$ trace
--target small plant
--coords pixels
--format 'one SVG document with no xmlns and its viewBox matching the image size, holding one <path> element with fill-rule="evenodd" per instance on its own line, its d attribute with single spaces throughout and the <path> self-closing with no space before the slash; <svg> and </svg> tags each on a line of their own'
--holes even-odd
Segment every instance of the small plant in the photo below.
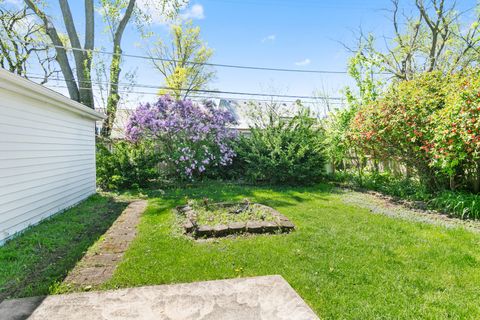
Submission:
<svg viewBox="0 0 480 320">
<path fill-rule="evenodd" d="M 480 196 L 472 194 L 448 191 L 444 191 L 435 196 L 431 201 L 432 206 L 446 213 L 459 217 L 463 219 L 480 219 Z"/>
<path fill-rule="evenodd" d="M 157 167 L 159 160 L 154 148 L 148 141 L 144 141 L 134 144 L 127 141 L 121 141 L 110 144 L 110 147 L 101 142 L 97 143 L 96 161 L 97 185 L 101 188 L 107 190 L 115 190 L 127 188 L 132 188 L 147 187 L 153 182 L 159 180 L 161 175 Z"/>
</svg>

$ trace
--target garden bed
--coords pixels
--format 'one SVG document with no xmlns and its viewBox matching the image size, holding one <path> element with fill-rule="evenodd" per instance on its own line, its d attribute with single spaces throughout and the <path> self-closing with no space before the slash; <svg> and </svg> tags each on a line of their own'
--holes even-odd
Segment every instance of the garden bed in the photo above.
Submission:
<svg viewBox="0 0 480 320">
<path fill-rule="evenodd" d="M 191 200 L 187 205 L 176 207 L 176 211 L 183 219 L 182 226 L 184 233 L 195 238 L 203 238 L 224 237 L 230 235 L 249 233 L 251 234 L 276 233 L 287 233 L 295 229 L 294 224 L 286 217 L 273 208 L 257 203 L 252 203 L 247 200 L 240 202 L 230 202 L 212 203 L 207 199 L 200 201 Z"/>
</svg>

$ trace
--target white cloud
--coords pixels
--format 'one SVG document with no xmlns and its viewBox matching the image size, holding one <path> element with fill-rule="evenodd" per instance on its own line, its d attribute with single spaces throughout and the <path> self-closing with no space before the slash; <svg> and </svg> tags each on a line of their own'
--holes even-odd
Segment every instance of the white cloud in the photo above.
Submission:
<svg viewBox="0 0 480 320">
<path fill-rule="evenodd" d="M 204 9 L 202 5 L 198 4 L 188 7 L 183 4 L 177 18 L 171 19 L 167 15 L 173 13 L 174 8 L 166 8 L 166 12 L 162 11 L 162 8 L 159 4 L 159 0 L 137 0 L 137 6 L 142 12 L 147 13 L 153 24 L 162 25 L 169 25 L 173 23 L 178 23 L 183 20 L 200 20 L 205 18 Z"/>
<path fill-rule="evenodd" d="M 196 4 L 186 9 L 181 13 L 180 14 L 180 18 L 184 20 L 188 20 L 190 19 L 197 20 L 201 20 L 205 18 L 204 10 L 203 6 L 199 4 Z"/>
<path fill-rule="evenodd" d="M 5 3 L 13 5 L 20 8 L 21 7 L 23 6 L 24 2 L 21 0 L 6 0 Z"/>
<path fill-rule="evenodd" d="M 262 39 L 262 43 L 269 42 L 274 42 L 276 39 L 276 35 L 274 34 L 270 35 L 269 35 L 265 37 Z"/>
<path fill-rule="evenodd" d="M 300 66 L 306 66 L 310 64 L 311 62 L 312 61 L 308 58 L 305 59 L 301 61 L 295 62 L 295 65 Z"/>
</svg>

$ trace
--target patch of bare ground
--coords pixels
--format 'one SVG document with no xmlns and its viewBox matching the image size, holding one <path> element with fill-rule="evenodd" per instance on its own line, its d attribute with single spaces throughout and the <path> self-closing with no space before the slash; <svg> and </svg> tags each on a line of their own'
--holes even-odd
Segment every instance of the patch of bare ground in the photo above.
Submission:
<svg viewBox="0 0 480 320">
<path fill-rule="evenodd" d="M 409 201 L 400 199 L 372 191 L 357 191 L 341 188 L 340 191 L 342 199 L 344 203 L 368 209 L 375 214 L 380 214 L 396 218 L 419 222 L 432 224 L 442 226 L 448 228 L 464 228 L 476 232 L 480 232 L 480 221 L 474 220 L 465 220 L 453 217 L 435 210 L 429 210 L 424 202 L 416 201 Z"/>
</svg>

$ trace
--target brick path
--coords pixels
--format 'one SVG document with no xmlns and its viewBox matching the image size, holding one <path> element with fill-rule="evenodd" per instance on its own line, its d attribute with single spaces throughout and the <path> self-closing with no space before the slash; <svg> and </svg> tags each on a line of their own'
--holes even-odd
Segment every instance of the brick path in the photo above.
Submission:
<svg viewBox="0 0 480 320">
<path fill-rule="evenodd" d="M 84 289 L 99 286 L 111 278 L 117 265 L 121 260 L 130 243 L 136 237 L 136 227 L 142 214 L 146 207 L 148 201 L 142 200 L 130 203 L 105 234 L 104 239 L 91 248 L 64 280 L 63 284 L 72 288 L 82 288 Z"/>
</svg>

